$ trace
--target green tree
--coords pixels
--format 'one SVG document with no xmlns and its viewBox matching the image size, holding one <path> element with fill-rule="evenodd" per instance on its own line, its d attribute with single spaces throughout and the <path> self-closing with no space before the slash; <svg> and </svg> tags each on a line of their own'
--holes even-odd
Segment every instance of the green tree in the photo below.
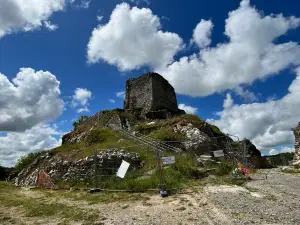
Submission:
<svg viewBox="0 0 300 225">
<path fill-rule="evenodd" d="M 29 154 L 25 156 L 21 156 L 18 160 L 15 166 L 15 169 L 19 172 L 25 168 L 29 165 L 39 156 L 44 153 L 46 152 L 44 151 L 37 151 L 39 152 L 35 152 L 29 153 Z"/>
<path fill-rule="evenodd" d="M 78 120 L 74 121 L 72 125 L 73 125 L 75 131 L 77 129 L 79 125 L 87 119 L 88 119 L 88 116 L 80 116 L 80 118 Z"/>
</svg>

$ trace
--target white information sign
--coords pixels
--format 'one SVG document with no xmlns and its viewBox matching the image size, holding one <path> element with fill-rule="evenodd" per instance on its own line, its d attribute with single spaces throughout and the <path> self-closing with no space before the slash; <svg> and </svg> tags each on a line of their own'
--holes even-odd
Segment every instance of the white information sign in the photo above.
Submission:
<svg viewBox="0 0 300 225">
<path fill-rule="evenodd" d="M 120 166 L 116 175 L 121 178 L 124 178 L 128 169 L 130 165 L 129 163 L 123 160 L 122 161 L 121 166 Z"/>
<path fill-rule="evenodd" d="M 214 157 L 224 157 L 224 153 L 223 150 L 216 150 L 218 151 L 213 151 Z"/>
<path fill-rule="evenodd" d="M 175 164 L 175 156 L 170 156 L 168 157 L 162 157 L 162 161 L 163 165 L 174 164 Z"/>
</svg>

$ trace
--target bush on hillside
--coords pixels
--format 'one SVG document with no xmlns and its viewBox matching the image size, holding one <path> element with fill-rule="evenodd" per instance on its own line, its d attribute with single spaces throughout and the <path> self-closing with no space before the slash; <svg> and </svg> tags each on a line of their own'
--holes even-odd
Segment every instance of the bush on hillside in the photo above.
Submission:
<svg viewBox="0 0 300 225">
<path fill-rule="evenodd" d="M 87 137 L 86 140 L 86 144 L 88 145 L 92 145 L 98 143 L 103 142 L 107 140 L 112 136 L 116 136 L 115 135 L 112 130 L 106 129 L 95 129 L 94 131 L 93 129 Z"/>
<path fill-rule="evenodd" d="M 43 151 L 38 151 L 40 152 L 33 152 L 28 154 L 28 155 L 20 157 L 15 166 L 15 169 L 19 172 L 21 171 L 33 162 L 36 158 L 44 153 Z"/>
<path fill-rule="evenodd" d="M 88 116 L 82 116 L 77 120 L 72 123 L 72 124 L 74 128 L 75 131 L 81 123 L 82 125 L 82 121 L 83 123 L 87 118 L 88 120 Z"/>
</svg>

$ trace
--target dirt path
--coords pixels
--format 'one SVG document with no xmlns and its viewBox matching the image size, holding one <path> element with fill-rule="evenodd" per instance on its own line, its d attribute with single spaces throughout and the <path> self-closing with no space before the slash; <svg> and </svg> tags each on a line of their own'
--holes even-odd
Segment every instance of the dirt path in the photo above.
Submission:
<svg viewBox="0 0 300 225">
<path fill-rule="evenodd" d="M 68 213 L 63 214 L 59 211 L 55 211 L 45 216 L 28 216 L 24 207 L 20 206 L 0 207 L 0 224 L 154 224 L 193 224 L 210 225 L 219 224 L 223 225 L 236 224 L 300 224 L 300 176 L 280 173 L 278 170 L 270 170 L 267 180 L 263 174 L 256 175 L 256 179 L 248 183 L 242 187 L 238 186 L 220 185 L 217 186 L 209 185 L 197 191 L 193 190 L 188 193 L 171 196 L 166 198 L 162 198 L 157 195 L 136 195 L 134 200 L 129 200 L 125 198 L 120 199 L 117 193 L 103 199 L 104 194 L 89 195 L 85 193 L 43 191 L 39 190 L 21 189 L 14 189 L 14 194 L 22 198 L 34 201 L 44 207 L 44 201 L 48 204 L 55 203 L 55 206 L 65 206 L 58 210 L 68 210 Z M 93 216 L 85 220 L 84 214 L 92 213 Z M 75 217 L 71 212 L 81 212 Z M 112 201 L 108 198 L 115 198 L 120 200 Z"/>
</svg>

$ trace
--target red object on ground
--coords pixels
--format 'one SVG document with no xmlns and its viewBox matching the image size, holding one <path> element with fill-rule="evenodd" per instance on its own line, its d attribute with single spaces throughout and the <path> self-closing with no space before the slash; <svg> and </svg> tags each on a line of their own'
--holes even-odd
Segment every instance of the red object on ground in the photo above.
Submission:
<svg viewBox="0 0 300 225">
<path fill-rule="evenodd" d="M 38 181 L 38 186 L 50 188 L 54 187 L 54 185 L 51 180 L 51 178 L 44 170 L 39 174 Z"/>
</svg>

